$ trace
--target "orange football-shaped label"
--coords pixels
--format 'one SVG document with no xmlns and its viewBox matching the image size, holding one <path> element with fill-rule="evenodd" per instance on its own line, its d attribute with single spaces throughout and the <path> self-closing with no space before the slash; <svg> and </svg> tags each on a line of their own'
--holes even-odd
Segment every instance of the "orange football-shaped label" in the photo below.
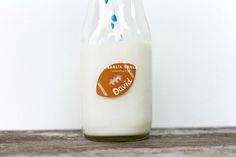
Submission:
<svg viewBox="0 0 236 157">
<path fill-rule="evenodd" d="M 126 63 L 116 63 L 118 64 L 113 64 L 107 67 L 101 74 L 98 80 L 97 85 L 96 91 L 98 95 L 105 97 L 109 97 L 111 98 L 120 96 L 124 94 L 129 90 L 133 83 L 135 79 L 136 73 L 136 69 L 135 65 L 130 64 Z"/>
</svg>

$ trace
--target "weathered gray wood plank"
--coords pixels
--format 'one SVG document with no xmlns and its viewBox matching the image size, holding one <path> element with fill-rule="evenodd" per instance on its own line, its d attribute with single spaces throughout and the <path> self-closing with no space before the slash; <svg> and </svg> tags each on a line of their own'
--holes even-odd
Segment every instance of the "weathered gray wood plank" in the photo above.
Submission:
<svg viewBox="0 0 236 157">
<path fill-rule="evenodd" d="M 13 156 L 17 157 L 26 156 L 37 156 L 47 157 L 51 156 L 72 157 L 76 156 L 87 157 L 93 156 L 97 157 L 109 157 L 113 156 L 116 157 L 120 156 L 125 157 L 152 157 L 156 156 L 161 157 L 206 157 L 210 156 L 219 157 L 236 157 L 236 128 L 216 128 L 214 129 L 154 129 L 151 134 L 148 140 L 138 142 L 120 143 L 99 143 L 86 140 L 80 131 L 35 131 L 13 132 L 0 132 L 0 156 Z"/>
</svg>

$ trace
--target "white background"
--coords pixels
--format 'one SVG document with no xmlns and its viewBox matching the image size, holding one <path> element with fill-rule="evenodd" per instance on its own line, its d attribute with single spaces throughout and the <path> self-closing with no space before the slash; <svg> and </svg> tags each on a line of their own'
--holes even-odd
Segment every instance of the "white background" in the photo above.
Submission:
<svg viewBox="0 0 236 157">
<path fill-rule="evenodd" d="M 153 88 L 154 92 L 153 109 L 154 114 L 153 127 L 191 127 L 222 126 L 236 126 L 236 0 L 144 0 L 147 15 L 151 27 L 153 40 Z M 82 23 L 85 15 L 88 0 L 0 0 L 0 130 L 18 129 L 75 129 L 80 128 L 79 61 L 79 42 Z"/>
</svg>

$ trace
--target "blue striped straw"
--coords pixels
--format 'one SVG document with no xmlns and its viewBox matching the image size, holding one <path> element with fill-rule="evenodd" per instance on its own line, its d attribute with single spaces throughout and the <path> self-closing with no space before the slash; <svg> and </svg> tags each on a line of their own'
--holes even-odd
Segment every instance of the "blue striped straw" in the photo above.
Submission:
<svg viewBox="0 0 236 157">
<path fill-rule="evenodd" d="M 118 22 L 117 17 L 114 10 L 111 6 L 110 4 L 109 6 L 111 7 L 109 8 L 111 13 L 110 20 L 112 30 L 114 30 L 117 24 L 117 20 Z M 111 0 L 104 0 L 106 5 L 107 5 L 109 4 Z"/>
<path fill-rule="evenodd" d="M 114 9 L 112 6 L 111 1 L 113 0 L 103 0 L 105 1 L 105 5 L 107 5 L 109 12 L 109 20 L 111 27 L 112 30 L 116 30 L 114 29 L 116 28 L 118 23 L 118 19 Z M 118 33 L 116 33 L 116 40 L 121 41 L 123 40 L 123 35 Z"/>
</svg>

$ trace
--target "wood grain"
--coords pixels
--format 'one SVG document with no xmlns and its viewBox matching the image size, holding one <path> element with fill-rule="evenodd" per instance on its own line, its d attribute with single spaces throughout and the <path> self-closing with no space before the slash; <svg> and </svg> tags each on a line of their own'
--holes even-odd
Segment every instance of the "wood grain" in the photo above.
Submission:
<svg viewBox="0 0 236 157">
<path fill-rule="evenodd" d="M 149 139 L 144 141 L 124 143 L 99 143 L 86 140 L 80 131 L 29 131 L 7 132 L 0 132 L 0 156 L 23 157 L 23 156 L 48 157 L 52 156 L 67 157 L 108 157 L 120 157 L 118 156 L 127 157 L 155 157 L 153 156 L 162 157 L 206 157 L 210 156 L 219 157 L 236 157 L 236 128 L 205 128 L 200 129 L 155 129 L 152 131 Z"/>
</svg>

